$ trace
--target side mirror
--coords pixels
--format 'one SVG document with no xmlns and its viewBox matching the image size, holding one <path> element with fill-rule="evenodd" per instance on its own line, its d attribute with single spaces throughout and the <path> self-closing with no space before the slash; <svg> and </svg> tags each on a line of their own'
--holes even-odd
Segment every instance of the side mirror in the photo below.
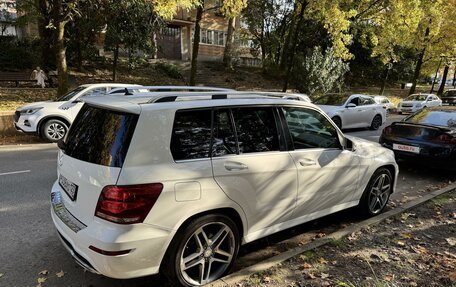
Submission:
<svg viewBox="0 0 456 287">
<path fill-rule="evenodd" d="M 357 105 L 353 103 L 350 103 L 346 105 L 346 108 L 353 108 L 357 107 Z"/>
<path fill-rule="evenodd" d="M 344 139 L 343 148 L 345 150 L 353 151 L 353 142 L 349 139 L 345 137 Z"/>
</svg>

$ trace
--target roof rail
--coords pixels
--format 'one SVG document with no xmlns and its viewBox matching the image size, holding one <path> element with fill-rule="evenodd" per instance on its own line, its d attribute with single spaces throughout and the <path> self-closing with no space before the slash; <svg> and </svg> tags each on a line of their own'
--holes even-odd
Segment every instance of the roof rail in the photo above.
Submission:
<svg viewBox="0 0 456 287">
<path fill-rule="evenodd" d="M 300 94 L 293 94 L 277 92 L 269 92 L 247 91 L 218 91 L 208 92 L 210 91 L 198 92 L 193 91 L 191 92 L 179 92 L 177 95 L 176 92 L 171 92 L 153 93 L 151 99 L 146 103 L 154 103 L 173 102 L 179 100 L 206 100 L 210 99 L 217 100 L 215 99 L 242 98 L 279 98 L 290 99 L 290 95 L 298 95 L 307 97 L 306 95 Z"/>
</svg>

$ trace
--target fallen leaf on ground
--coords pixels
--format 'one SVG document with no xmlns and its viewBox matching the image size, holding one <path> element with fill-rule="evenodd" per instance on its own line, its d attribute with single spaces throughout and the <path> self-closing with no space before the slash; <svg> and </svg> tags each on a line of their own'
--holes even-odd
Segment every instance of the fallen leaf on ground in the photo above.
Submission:
<svg viewBox="0 0 456 287">
<path fill-rule="evenodd" d="M 415 282 L 413 281 L 409 283 L 409 286 L 413 287 L 417 287 L 419 285 Z"/>
<path fill-rule="evenodd" d="M 403 233 L 400 235 L 404 238 L 405 238 L 409 239 L 413 237 L 414 236 L 410 233 Z"/>
<path fill-rule="evenodd" d="M 2 273 L 0 273 L 0 278 L 4 276 L 4 274 Z"/>
<path fill-rule="evenodd" d="M 317 277 L 312 273 L 308 273 L 308 277 L 311 279 L 316 279 Z"/>
<path fill-rule="evenodd" d="M 453 271 L 449 273 L 449 277 L 452 282 L 456 282 L 456 270 L 454 271 Z"/>
<path fill-rule="evenodd" d="M 43 270 L 39 272 L 38 275 L 47 275 L 48 274 L 48 270 Z"/>
<path fill-rule="evenodd" d="M 37 281 L 39 284 L 44 283 L 47 279 L 48 278 L 40 277 L 37 279 Z"/>
<path fill-rule="evenodd" d="M 319 263 L 322 264 L 326 264 L 329 262 L 322 257 L 319 258 Z"/>
<path fill-rule="evenodd" d="M 320 276 L 322 279 L 325 279 L 329 277 L 330 275 L 326 273 L 321 273 Z"/>
<path fill-rule="evenodd" d="M 405 246 L 405 242 L 400 240 L 399 240 L 395 243 L 397 243 L 397 245 L 401 246 Z"/>
<path fill-rule="evenodd" d="M 313 267 L 312 265 L 306 262 L 303 264 L 303 268 L 305 269 L 309 269 Z"/>
<path fill-rule="evenodd" d="M 271 278 L 266 276 L 266 277 L 263 278 L 263 282 L 266 283 L 270 283 L 271 282 Z"/>
<path fill-rule="evenodd" d="M 63 277 L 65 273 L 64 271 L 59 271 L 61 272 L 56 273 L 56 276 L 59 278 Z"/>
<path fill-rule="evenodd" d="M 390 282 L 392 281 L 393 277 L 392 275 L 385 275 L 383 278 L 385 281 Z"/>
<path fill-rule="evenodd" d="M 456 244 L 456 238 L 446 238 L 446 240 L 450 246 L 455 246 Z"/>
</svg>

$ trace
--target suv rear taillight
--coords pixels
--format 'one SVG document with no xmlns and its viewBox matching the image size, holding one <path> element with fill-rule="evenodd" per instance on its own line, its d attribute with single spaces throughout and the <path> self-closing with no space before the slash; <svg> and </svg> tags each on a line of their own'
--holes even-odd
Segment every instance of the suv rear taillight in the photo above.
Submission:
<svg viewBox="0 0 456 287">
<path fill-rule="evenodd" d="M 95 213 L 96 216 L 109 221 L 120 224 L 130 224 L 143 222 L 146 217 L 161 193 L 163 186 L 161 183 L 154 183 L 150 184 L 133 185 L 123 186 L 105 186 L 102 191 L 99 198 Z"/>
</svg>

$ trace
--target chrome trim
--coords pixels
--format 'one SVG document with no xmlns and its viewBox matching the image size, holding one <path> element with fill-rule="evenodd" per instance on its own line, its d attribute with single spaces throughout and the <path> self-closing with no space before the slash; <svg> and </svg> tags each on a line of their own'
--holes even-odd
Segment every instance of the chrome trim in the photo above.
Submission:
<svg viewBox="0 0 456 287">
<path fill-rule="evenodd" d="M 61 192 L 57 191 L 51 193 L 51 204 L 54 212 L 59 219 L 69 228 L 76 233 L 88 226 L 85 225 L 77 219 L 66 209 L 62 200 Z"/>
</svg>

